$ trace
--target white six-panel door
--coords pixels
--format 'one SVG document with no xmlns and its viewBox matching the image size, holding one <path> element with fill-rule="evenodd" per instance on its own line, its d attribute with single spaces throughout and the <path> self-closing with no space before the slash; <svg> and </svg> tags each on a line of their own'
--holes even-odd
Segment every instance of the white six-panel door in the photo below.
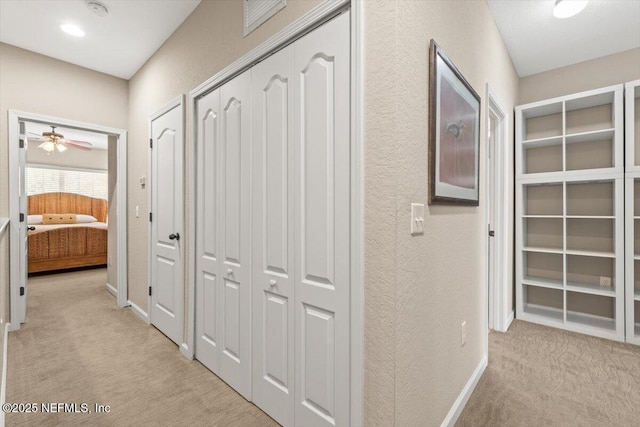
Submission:
<svg viewBox="0 0 640 427">
<path fill-rule="evenodd" d="M 253 401 L 279 423 L 285 426 L 293 425 L 294 399 L 294 303 L 293 299 L 294 271 L 293 150 L 293 45 L 290 45 L 252 68 L 252 173 L 252 303 Z"/>
<path fill-rule="evenodd" d="M 19 314 L 17 317 L 21 323 L 26 322 L 27 305 L 28 261 L 28 227 L 27 216 L 28 212 L 26 188 L 26 174 L 27 158 L 28 140 L 25 122 L 19 122 L 19 126 L 20 140 L 24 142 L 19 150 L 19 163 L 21 167 L 19 169 L 19 211 L 24 214 L 24 220 L 18 224 L 19 232 L 19 250 L 21 255 L 19 261 L 20 299 Z"/>
<path fill-rule="evenodd" d="M 196 334 L 197 338 L 196 357 L 225 381 L 245 397 L 250 398 L 251 394 L 250 291 L 250 259 L 251 255 L 250 230 L 250 181 L 251 177 L 250 162 L 250 87 L 251 81 L 249 70 L 199 100 L 198 107 L 199 170 L 201 182 L 198 204 L 198 229 L 203 231 L 198 242 Z"/>
<path fill-rule="evenodd" d="M 350 380 L 350 177 L 350 88 L 349 13 L 344 13 L 294 43 L 295 95 L 294 107 L 295 169 L 295 236 L 296 240 L 295 263 L 295 424 L 301 426 L 345 426 L 349 424 Z"/>
<path fill-rule="evenodd" d="M 151 313 L 151 323 L 180 346 L 182 337 L 184 281 L 181 242 L 183 222 L 183 108 L 181 103 L 151 121 L 151 133 L 153 144 L 151 151 L 151 211 L 154 216 L 151 225 Z"/>
</svg>

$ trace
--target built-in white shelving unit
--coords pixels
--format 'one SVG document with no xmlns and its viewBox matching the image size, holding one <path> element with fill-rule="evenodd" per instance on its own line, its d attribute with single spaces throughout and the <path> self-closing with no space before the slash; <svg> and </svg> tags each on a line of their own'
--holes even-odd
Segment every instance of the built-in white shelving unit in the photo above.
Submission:
<svg viewBox="0 0 640 427">
<path fill-rule="evenodd" d="M 640 80 L 636 80 L 625 85 L 625 144 L 626 148 L 625 159 L 625 219 L 626 239 L 625 243 L 626 295 L 626 341 L 640 345 Z"/>
<path fill-rule="evenodd" d="M 620 341 L 625 341 L 625 317 L 624 220 L 625 216 L 624 189 L 625 182 L 624 149 L 623 84 L 516 107 L 516 312 L 520 319 Z"/>
</svg>

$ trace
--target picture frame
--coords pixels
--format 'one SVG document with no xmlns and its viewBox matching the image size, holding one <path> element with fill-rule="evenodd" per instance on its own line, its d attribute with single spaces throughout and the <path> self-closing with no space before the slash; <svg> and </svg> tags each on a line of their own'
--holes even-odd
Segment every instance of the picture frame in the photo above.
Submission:
<svg viewBox="0 0 640 427">
<path fill-rule="evenodd" d="M 432 38 L 430 42 L 429 66 L 429 204 L 443 204 L 479 206 L 480 136 L 481 101 L 480 97 L 436 42 Z"/>
</svg>

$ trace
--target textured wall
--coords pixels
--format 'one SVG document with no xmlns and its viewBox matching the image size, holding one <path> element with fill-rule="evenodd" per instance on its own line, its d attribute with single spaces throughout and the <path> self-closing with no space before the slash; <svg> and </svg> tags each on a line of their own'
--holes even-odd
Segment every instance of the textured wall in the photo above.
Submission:
<svg viewBox="0 0 640 427">
<path fill-rule="evenodd" d="M 518 78 L 485 1 L 365 1 L 365 356 L 365 425 L 431 426 L 440 425 L 483 356 L 484 318 L 484 276 L 485 191 L 484 136 L 481 140 L 480 207 L 431 206 L 427 208 L 424 236 L 411 237 L 410 230 L 410 202 L 427 203 L 428 187 L 428 51 L 430 38 L 434 38 L 483 99 L 481 136 L 485 134 L 485 82 L 489 84 L 508 113 L 517 101 Z M 467 321 L 467 344 L 460 347 L 460 324 Z M 504 191 L 512 194 L 512 183 Z"/>
<path fill-rule="evenodd" d="M 108 157 L 107 150 L 103 150 L 95 149 L 91 151 L 86 151 L 76 150 L 72 148 L 62 153 L 57 153 L 53 156 L 48 155 L 48 153 L 38 147 L 39 143 L 29 143 L 27 151 L 27 160 L 28 164 L 47 165 L 85 169 L 108 170 Z"/>
<path fill-rule="evenodd" d="M 5 129 L 0 134 L 0 216 L 8 216 L 8 179 L 7 110 L 12 109 L 124 129 L 128 127 L 128 85 L 127 81 L 5 44 L 0 42 L 0 129 Z"/>
<path fill-rule="evenodd" d="M 130 82 L 129 139 L 129 183 L 128 188 L 129 224 L 129 253 L 135 254 L 137 262 L 129 264 L 129 299 L 146 311 L 147 307 L 148 235 L 147 229 L 148 207 L 148 193 L 138 185 L 138 177 L 148 175 L 148 120 L 150 115 L 180 94 L 188 94 L 192 89 L 254 48 L 318 4 L 320 0 L 288 0 L 285 8 L 244 39 L 242 25 L 243 1 L 234 0 L 204 0 L 164 44 L 135 75 Z M 187 153 L 191 150 L 190 131 L 191 115 L 190 106 L 187 106 L 187 137 L 185 141 Z M 135 217 L 135 205 L 140 206 L 140 218 Z M 185 185 L 191 166 L 187 164 L 185 170 Z M 185 220 L 189 212 L 185 206 Z"/>
<path fill-rule="evenodd" d="M 595 59 L 526 77 L 520 79 L 519 96 L 519 104 L 523 104 L 607 86 L 622 83 L 640 78 L 640 48 L 639 48 Z"/>
</svg>

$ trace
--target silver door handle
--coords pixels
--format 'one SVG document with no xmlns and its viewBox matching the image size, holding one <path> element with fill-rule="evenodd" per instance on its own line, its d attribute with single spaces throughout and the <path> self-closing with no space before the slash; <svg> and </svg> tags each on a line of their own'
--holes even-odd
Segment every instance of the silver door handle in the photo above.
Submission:
<svg viewBox="0 0 640 427">
<path fill-rule="evenodd" d="M 271 287 L 275 287 L 277 283 L 276 280 L 272 279 L 269 282 L 269 286 Z"/>
<path fill-rule="evenodd" d="M 230 276 L 233 274 L 233 270 L 230 268 L 228 268 L 227 271 L 227 275 Z"/>
</svg>

